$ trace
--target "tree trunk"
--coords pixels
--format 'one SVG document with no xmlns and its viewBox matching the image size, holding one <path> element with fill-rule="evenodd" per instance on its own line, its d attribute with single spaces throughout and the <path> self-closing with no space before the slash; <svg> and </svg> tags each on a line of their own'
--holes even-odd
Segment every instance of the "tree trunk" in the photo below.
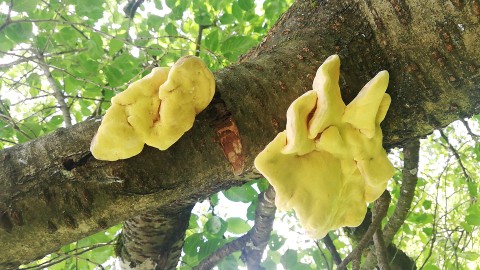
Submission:
<svg viewBox="0 0 480 270">
<path fill-rule="evenodd" d="M 423 136 L 457 119 L 480 112 L 480 18 L 478 1 L 472 1 L 458 6 L 456 1 L 384 1 L 376 0 L 354 1 L 321 1 L 305 0 L 296 2 L 279 20 L 262 42 L 235 65 L 216 72 L 217 95 L 207 111 L 199 116 L 193 129 L 166 152 L 147 147 L 137 156 L 123 161 L 109 162 L 95 160 L 89 152 L 89 144 L 98 126 L 98 121 L 88 121 L 53 133 L 28 143 L 3 150 L 0 155 L 0 267 L 15 266 L 56 250 L 60 246 L 132 217 L 141 212 L 174 205 L 192 203 L 222 189 L 259 177 L 253 169 L 253 159 L 278 132 L 284 129 L 286 110 L 292 101 L 310 88 L 317 68 L 330 55 L 336 53 L 342 58 L 341 79 L 342 94 L 346 102 L 351 101 L 363 85 L 380 70 L 387 69 L 391 74 L 388 92 L 392 97 L 392 105 L 382 126 L 384 133 L 384 144 L 389 148 L 411 139 Z M 244 161 L 244 169 L 241 175 L 235 176 L 222 148 L 229 154 L 240 139 L 242 146 L 242 153 L 234 153 L 235 161 Z M 220 128 L 231 126 L 233 118 L 240 133 L 231 132 L 222 133 Z"/>
<path fill-rule="evenodd" d="M 154 211 L 146 212 L 125 221 L 121 235 L 117 244 L 117 256 L 121 258 L 123 264 L 127 265 L 126 269 L 137 266 L 147 261 L 153 262 L 158 270 L 167 270 L 176 269 L 177 264 L 180 257 L 184 241 L 185 232 L 188 227 L 191 211 L 194 205 L 190 205 L 183 207 L 171 207 L 155 209 Z"/>
</svg>

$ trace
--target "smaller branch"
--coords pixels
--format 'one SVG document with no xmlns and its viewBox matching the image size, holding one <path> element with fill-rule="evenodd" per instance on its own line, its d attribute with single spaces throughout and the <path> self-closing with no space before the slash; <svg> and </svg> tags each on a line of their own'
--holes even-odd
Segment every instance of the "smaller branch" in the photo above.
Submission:
<svg viewBox="0 0 480 270">
<path fill-rule="evenodd" d="M 272 230 L 276 208 L 274 203 L 275 195 L 275 190 L 270 185 L 265 192 L 259 194 L 259 199 L 255 215 L 255 224 L 247 233 L 221 247 L 208 257 L 201 261 L 197 266 L 192 269 L 197 270 L 203 270 L 212 269 L 220 260 L 234 252 L 242 250 L 242 260 L 244 260 L 249 270 L 250 269 L 263 269 L 260 265 L 260 261 Z"/>
<path fill-rule="evenodd" d="M 340 270 L 347 269 L 348 263 L 357 256 L 361 256 L 362 251 L 368 246 L 374 234 L 377 230 L 381 224 L 382 219 L 386 216 L 389 204 L 390 204 L 391 197 L 388 191 L 386 189 L 381 197 L 375 201 L 375 208 L 376 214 L 374 218 L 372 218 L 372 222 L 369 227 L 367 231 L 357 245 L 347 257 L 342 261 L 340 265 L 336 268 Z"/>
<path fill-rule="evenodd" d="M 413 200 L 418 179 L 417 172 L 418 174 L 419 156 L 420 144 L 419 139 L 406 144 L 403 149 L 404 159 L 404 165 L 402 171 L 402 182 L 400 190 L 400 195 L 393 214 L 389 218 L 383 232 L 385 243 L 388 246 L 397 232 L 405 221 L 409 212 Z"/>
<path fill-rule="evenodd" d="M 378 265 L 380 268 L 380 270 L 390 270 L 390 268 L 387 256 L 387 251 L 384 240 L 382 232 L 382 231 L 379 227 L 375 233 L 373 237 L 374 245 L 375 245 L 376 255 L 378 263 Z"/>
<path fill-rule="evenodd" d="M 89 39 L 85 34 L 84 32 L 79 29 L 74 25 L 71 25 L 71 27 L 75 30 L 87 40 L 89 40 Z M 69 21 L 61 14 L 61 13 L 56 10 L 53 11 L 62 19 L 67 22 Z M 47 6 L 51 8 L 51 7 L 50 3 L 45 0 L 42 0 L 43 3 L 47 5 Z"/>
<path fill-rule="evenodd" d="M 460 120 L 463 124 L 467 130 L 467 131 L 471 136 L 475 138 L 475 137 L 480 138 L 480 135 L 478 134 L 473 133 L 473 132 L 470 127 L 468 123 L 465 119 L 461 118 L 460 119 Z"/>
<path fill-rule="evenodd" d="M 442 129 L 439 129 L 441 136 L 447 143 L 448 144 L 448 148 L 450 149 L 457 160 L 467 181 L 470 181 L 471 179 L 471 178 L 466 169 L 458 152 L 450 142 L 447 135 L 444 133 Z"/>
<path fill-rule="evenodd" d="M 11 19 L 11 13 L 13 6 L 13 0 L 10 0 L 9 8 L 8 9 L 7 16 L 4 23 L 1 25 L 0 26 L 0 32 L 5 28 L 12 22 Z"/>
<path fill-rule="evenodd" d="M 337 266 L 342 262 L 342 260 L 332 240 L 328 234 L 322 239 L 327 249 L 331 254 L 334 262 Z"/>
<path fill-rule="evenodd" d="M 135 15 L 136 11 L 140 5 L 144 2 L 144 0 L 140 0 L 134 1 L 136 0 L 130 0 L 124 8 L 123 11 L 124 11 L 127 18 L 133 19 Z"/>
<path fill-rule="evenodd" d="M 216 23 L 209 25 L 199 25 L 198 36 L 197 34 L 196 43 L 195 56 L 199 57 L 201 49 L 201 44 L 203 32 L 203 30 L 216 25 L 214 24 Z"/>
<path fill-rule="evenodd" d="M 325 255 L 320 246 L 318 241 L 314 241 L 316 245 L 324 260 L 327 267 L 327 269 L 331 269 L 328 261 Z M 332 267 L 333 269 L 333 266 Z"/>
<path fill-rule="evenodd" d="M 47 78 L 48 81 L 54 92 L 53 95 L 57 101 L 58 103 L 64 119 L 65 127 L 69 127 L 72 126 L 72 121 L 68 106 L 65 101 L 65 97 L 63 93 L 56 83 L 56 82 L 49 70 L 48 66 L 45 62 L 41 55 L 39 55 L 38 59 L 38 63 L 40 67 L 44 72 L 44 74 Z"/>
<path fill-rule="evenodd" d="M 0 69 L 7 68 L 26 62 L 33 61 L 39 58 L 37 57 L 39 56 L 32 56 L 26 57 L 24 56 L 3 51 L 0 51 L 0 53 L 18 57 L 19 59 L 13 61 L 8 63 L 2 64 L 0 64 Z M 53 53 L 44 54 L 43 56 L 46 57 L 51 57 L 65 54 L 83 52 L 81 51 L 86 51 L 86 48 L 82 48 L 80 49 L 70 50 L 57 52 Z"/>
</svg>

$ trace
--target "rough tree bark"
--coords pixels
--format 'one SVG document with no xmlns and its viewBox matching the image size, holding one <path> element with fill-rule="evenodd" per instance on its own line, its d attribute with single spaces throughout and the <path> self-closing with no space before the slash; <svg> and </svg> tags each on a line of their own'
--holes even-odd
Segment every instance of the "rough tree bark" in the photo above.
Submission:
<svg viewBox="0 0 480 270">
<path fill-rule="evenodd" d="M 441 0 L 420 2 L 412 0 L 384 1 L 379 0 L 349 1 L 328 1 L 298 0 L 279 20 L 261 44 L 243 57 L 238 64 L 216 72 L 217 96 L 206 112 L 201 114 L 193 129 L 171 148 L 163 152 L 147 147 L 139 156 L 116 162 L 96 161 L 89 153 L 89 143 L 98 125 L 98 121 L 88 121 L 56 132 L 25 144 L 0 151 L 0 267 L 12 267 L 56 250 L 60 246 L 132 217 L 143 211 L 193 202 L 215 192 L 257 177 L 252 164 L 254 157 L 285 126 L 285 112 L 291 102 L 310 88 L 317 68 L 325 58 L 334 53 L 340 54 L 342 60 L 341 89 L 345 101 L 349 102 L 366 82 L 379 70 L 388 69 L 391 75 L 388 91 L 392 97 L 392 104 L 383 125 L 385 145 L 389 148 L 424 135 L 457 119 L 480 112 L 480 9 L 478 1 L 445 1 Z M 228 126 L 234 118 L 239 130 L 238 138 L 231 131 L 222 143 L 227 152 L 232 151 L 232 143 L 242 141 L 242 153 L 233 156 L 244 160 L 244 170 L 240 176 L 234 175 L 216 137 L 220 127 Z"/>
</svg>

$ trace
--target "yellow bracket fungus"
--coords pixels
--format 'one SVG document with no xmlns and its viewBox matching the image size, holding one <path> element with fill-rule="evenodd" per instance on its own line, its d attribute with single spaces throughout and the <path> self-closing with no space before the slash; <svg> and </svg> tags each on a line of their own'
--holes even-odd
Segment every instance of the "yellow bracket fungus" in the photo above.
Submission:
<svg viewBox="0 0 480 270">
<path fill-rule="evenodd" d="M 267 179 L 277 192 L 275 203 L 280 210 L 294 209 L 304 229 L 313 237 L 322 238 L 330 231 L 345 226 L 358 226 L 363 221 L 368 203 L 377 199 L 385 190 L 388 179 L 392 177 L 394 169 L 382 145 L 382 133 L 380 125 L 386 114 L 391 101 L 390 96 L 385 93 L 388 83 L 388 72 L 382 71 L 363 87 L 355 99 L 346 106 L 342 99 L 339 85 L 340 59 L 336 54 L 328 58 L 319 68 L 313 83 L 313 90 L 307 92 L 292 103 L 288 109 L 286 130 L 280 133 L 276 137 L 255 159 L 255 166 Z"/>
<path fill-rule="evenodd" d="M 193 126 L 195 116 L 208 106 L 213 97 L 215 89 L 215 81 L 213 75 L 200 58 L 193 56 L 186 56 L 181 58 L 170 68 L 154 68 L 150 74 L 139 80 L 134 82 L 125 90 L 112 98 L 112 106 L 108 109 L 96 134 L 92 141 L 90 149 L 94 157 L 98 159 L 111 161 L 128 158 L 140 154 L 145 144 L 164 150 L 171 146 L 187 131 Z"/>
</svg>

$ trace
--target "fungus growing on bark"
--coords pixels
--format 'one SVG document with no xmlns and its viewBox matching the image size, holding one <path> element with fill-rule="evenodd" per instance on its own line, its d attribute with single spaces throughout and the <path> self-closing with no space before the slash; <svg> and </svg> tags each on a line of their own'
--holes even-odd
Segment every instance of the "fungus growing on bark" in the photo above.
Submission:
<svg viewBox="0 0 480 270">
<path fill-rule="evenodd" d="M 108 109 L 96 134 L 92 141 L 90 149 L 96 159 L 112 161 L 131 157 L 140 153 L 145 143 L 164 151 L 173 144 L 187 131 L 193 126 L 195 115 L 207 107 L 213 97 L 215 89 L 215 81 L 213 75 L 200 58 L 193 56 L 186 56 L 181 58 L 170 68 L 154 68 L 150 74 L 139 80 L 134 82 L 125 90 L 112 98 L 112 106 Z"/>
<path fill-rule="evenodd" d="M 275 203 L 280 210 L 294 209 L 304 229 L 313 237 L 322 238 L 330 231 L 345 226 L 358 226 L 364 218 L 368 203 L 377 199 L 385 189 L 388 180 L 393 174 L 394 169 L 382 145 L 382 134 L 379 123 L 384 119 L 390 103 L 390 96 L 385 93 L 388 83 L 388 72 L 382 71 L 366 84 L 354 100 L 346 106 L 341 98 L 339 83 L 340 61 L 336 54 L 326 59 L 317 72 L 313 85 L 313 90 L 306 93 L 293 102 L 288 109 L 286 131 L 281 132 L 255 159 L 255 166 L 267 179 L 277 192 Z"/>
</svg>

